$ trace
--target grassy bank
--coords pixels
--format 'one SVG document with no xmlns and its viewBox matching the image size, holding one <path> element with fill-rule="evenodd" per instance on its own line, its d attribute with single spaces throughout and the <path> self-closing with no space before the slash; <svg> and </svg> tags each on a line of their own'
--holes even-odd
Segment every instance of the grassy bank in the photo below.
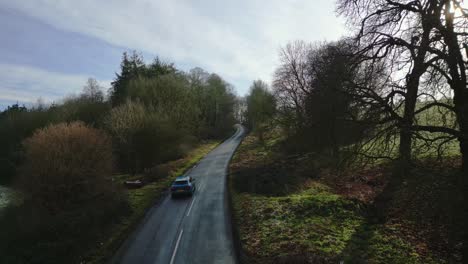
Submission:
<svg viewBox="0 0 468 264">
<path fill-rule="evenodd" d="M 431 174 L 421 171 L 399 188 L 397 195 L 388 206 L 387 220 L 383 222 L 375 221 L 370 209 L 377 198 L 385 189 L 388 169 L 384 167 L 339 173 L 316 166 L 318 157 L 313 155 L 289 156 L 282 154 L 280 141 L 277 135 L 270 135 L 263 144 L 250 134 L 244 141 L 234 157 L 230 167 L 230 183 L 235 219 L 243 251 L 251 263 L 338 263 L 342 261 L 346 263 L 456 263 L 458 258 L 455 239 L 448 234 L 456 221 L 446 217 L 454 214 L 451 210 L 456 195 L 450 193 L 456 191 L 450 170 L 437 174 L 435 169 L 430 170 Z"/>
</svg>

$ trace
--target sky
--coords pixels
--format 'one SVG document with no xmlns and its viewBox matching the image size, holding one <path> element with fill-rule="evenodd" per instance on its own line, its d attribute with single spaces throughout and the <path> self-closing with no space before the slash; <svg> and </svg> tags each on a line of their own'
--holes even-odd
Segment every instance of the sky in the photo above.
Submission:
<svg viewBox="0 0 468 264">
<path fill-rule="evenodd" d="M 13 0 L 0 0 L 0 74 L 0 109 L 17 102 L 21 104 L 33 104 L 39 100 L 46 103 L 56 102 L 64 97 L 80 93 L 88 77 L 96 78 L 107 90 L 119 69 L 122 52 L 136 50 L 142 54 L 147 62 L 157 56 L 166 61 L 173 62 L 177 68 L 188 71 L 196 66 L 218 74 L 234 86 L 238 95 L 246 95 L 252 81 L 258 78 L 270 83 L 275 68 L 278 64 L 278 54 L 281 47 L 294 40 L 315 41 L 334 41 L 345 35 L 344 20 L 336 16 L 334 1 L 312 0 L 150 0 Z"/>
</svg>

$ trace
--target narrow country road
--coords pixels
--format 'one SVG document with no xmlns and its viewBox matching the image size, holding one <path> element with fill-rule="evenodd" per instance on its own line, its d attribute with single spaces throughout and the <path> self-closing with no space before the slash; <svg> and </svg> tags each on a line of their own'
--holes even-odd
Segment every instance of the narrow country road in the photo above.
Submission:
<svg viewBox="0 0 468 264">
<path fill-rule="evenodd" d="M 168 264 L 179 263 L 183 264 L 192 263 L 201 263 L 205 264 L 216 263 L 236 263 L 232 238 L 230 218 L 228 210 L 227 189 L 226 191 L 227 170 L 230 159 L 245 133 L 245 129 L 239 125 L 235 134 L 213 150 L 185 175 L 194 177 L 197 189 L 193 197 L 171 199 L 169 195 L 151 209 L 136 231 L 131 235 L 113 258 L 112 263 L 143 263 Z"/>
</svg>

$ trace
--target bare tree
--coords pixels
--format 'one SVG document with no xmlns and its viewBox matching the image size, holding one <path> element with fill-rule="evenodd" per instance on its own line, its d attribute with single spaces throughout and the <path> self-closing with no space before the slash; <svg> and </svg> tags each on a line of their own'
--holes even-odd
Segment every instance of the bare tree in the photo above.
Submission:
<svg viewBox="0 0 468 264">
<path fill-rule="evenodd" d="M 357 0 L 339 0 L 339 11 L 355 22 L 358 29 L 357 39 L 362 48 L 360 53 L 367 62 L 384 61 L 393 72 L 389 75 L 392 80 L 385 97 L 386 102 L 394 101 L 403 102 L 403 111 L 390 105 L 389 110 L 397 121 L 400 137 L 400 159 L 403 169 L 407 172 L 409 158 L 414 147 L 411 138 L 416 137 L 428 145 L 438 141 L 438 152 L 448 141 L 459 139 L 462 158 L 462 175 L 461 182 L 464 187 L 464 202 L 467 206 L 468 189 L 468 113 L 467 68 L 467 50 L 466 43 L 468 35 L 468 13 L 461 0 L 439 0 L 405 1 L 379 0 L 375 1 Z M 468 245 L 464 244 L 464 261 L 468 263 Z M 442 120 L 437 121 L 433 116 L 437 111 Z M 468 233 L 464 232 L 464 240 L 468 241 Z M 448 117 L 456 115 L 455 123 Z M 406 72 L 400 81 L 396 78 Z M 424 116 L 430 121 L 420 119 Z M 468 220 L 468 214 L 464 217 Z M 463 211 L 468 212 L 468 208 Z"/>
<path fill-rule="evenodd" d="M 310 81 L 307 72 L 307 61 L 311 46 L 302 41 L 297 41 L 290 43 L 280 50 L 280 65 L 275 72 L 273 86 L 275 95 L 278 101 L 279 110 L 283 112 L 283 116 L 289 116 L 293 114 L 295 118 L 288 118 L 287 123 L 293 123 L 294 128 L 296 131 L 301 129 L 304 123 L 304 98 L 310 91 Z"/>
<path fill-rule="evenodd" d="M 430 51 L 442 59 L 442 63 L 432 65 L 435 71 L 445 78 L 453 93 L 453 110 L 456 114 L 456 118 L 458 125 L 458 130 L 452 128 L 448 129 L 444 127 L 430 127 L 435 132 L 442 131 L 458 138 L 462 157 L 462 171 L 460 181 L 463 188 L 463 202 L 464 208 L 462 208 L 464 218 L 463 221 L 466 224 L 462 227 L 463 241 L 463 263 L 468 263 L 468 225 L 468 138 L 468 84 L 467 80 L 468 68 L 468 50 L 467 46 L 468 36 L 468 10 L 462 6 L 462 1 L 456 0 L 437 1 L 441 7 L 440 19 L 435 20 L 435 25 L 441 40 L 438 46 Z"/>
<path fill-rule="evenodd" d="M 83 89 L 82 95 L 87 98 L 97 102 L 102 102 L 104 99 L 104 94 L 101 87 L 96 79 L 92 78 L 88 78 L 87 82 Z"/>
<path fill-rule="evenodd" d="M 423 127 L 414 127 L 416 106 L 423 76 L 431 65 L 441 58 L 430 53 L 430 49 L 437 44 L 437 37 L 434 20 L 438 19 L 442 7 L 435 1 L 399 1 L 381 0 L 375 1 L 355 0 L 340 0 L 339 9 L 341 13 L 346 15 L 358 28 L 357 40 L 361 48 L 358 54 L 362 60 L 384 63 L 390 68 L 389 75 L 390 84 L 384 93 L 380 95 L 382 98 L 381 102 L 388 105 L 385 109 L 389 111 L 390 115 L 397 123 L 399 131 L 399 167 L 401 171 L 397 174 L 402 176 L 408 171 L 411 158 L 414 131 Z"/>
</svg>

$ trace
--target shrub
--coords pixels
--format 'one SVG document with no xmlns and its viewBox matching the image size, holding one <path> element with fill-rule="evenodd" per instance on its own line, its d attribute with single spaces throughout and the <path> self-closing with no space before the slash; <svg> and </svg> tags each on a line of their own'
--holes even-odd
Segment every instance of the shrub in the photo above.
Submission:
<svg viewBox="0 0 468 264">
<path fill-rule="evenodd" d="M 21 174 L 18 185 L 31 200 L 50 211 L 66 209 L 111 194 L 113 190 L 110 180 L 110 175 L 112 171 L 112 151 L 110 138 L 102 131 L 88 127 L 81 122 L 61 123 L 38 130 L 29 138 L 23 141 L 25 153 L 25 161 L 20 170 Z"/>
<path fill-rule="evenodd" d="M 112 169 L 112 152 L 110 139 L 104 132 L 87 126 L 80 122 L 62 123 L 36 130 L 31 137 L 23 141 L 24 153 L 24 162 L 20 169 L 18 185 L 26 198 L 21 205 L 8 207 L 0 215 L 0 263 L 82 263 L 83 253 L 95 247 L 98 241 L 102 241 L 102 236 L 112 228 L 112 224 L 120 221 L 121 216 L 130 212 L 125 194 L 113 185 L 110 176 Z"/>
<path fill-rule="evenodd" d="M 175 159 L 180 158 L 182 154 L 180 148 L 182 133 L 170 122 L 161 118 L 154 114 L 147 117 L 144 121 L 141 128 L 135 133 L 133 142 L 134 142 L 138 160 L 140 161 L 142 168 L 150 168 L 160 163 Z"/>
<path fill-rule="evenodd" d="M 167 164 L 162 164 L 146 169 L 145 168 L 144 173 L 145 179 L 148 181 L 155 181 L 161 179 L 165 177 L 170 173 L 171 169 L 169 165 Z"/>
<path fill-rule="evenodd" d="M 160 163 L 166 161 L 179 157 L 181 153 L 180 146 L 184 133 L 170 120 L 165 116 L 151 107 L 147 107 L 137 101 L 132 101 L 128 100 L 126 103 L 112 109 L 105 122 L 107 128 L 113 136 L 116 148 L 115 149 L 118 158 L 120 169 L 133 174 L 139 173 Z"/>
</svg>

